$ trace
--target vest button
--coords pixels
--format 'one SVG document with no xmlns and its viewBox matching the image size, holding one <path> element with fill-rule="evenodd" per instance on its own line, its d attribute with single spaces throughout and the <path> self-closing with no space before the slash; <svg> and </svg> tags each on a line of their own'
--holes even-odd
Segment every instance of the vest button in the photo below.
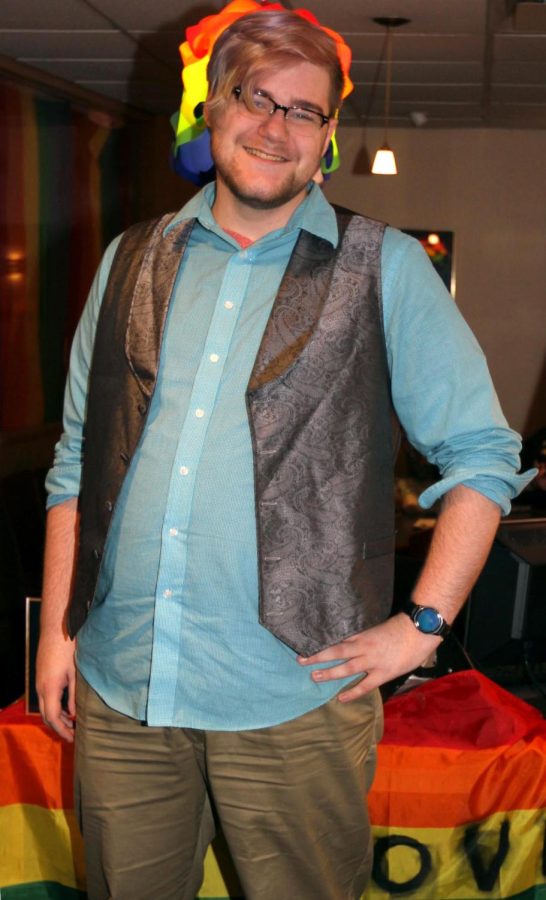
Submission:
<svg viewBox="0 0 546 900">
<path fill-rule="evenodd" d="M 138 406 L 138 410 L 141 415 L 143 416 L 146 414 L 147 410 L 147 404 L 145 403 L 140 403 Z"/>
<path fill-rule="evenodd" d="M 111 512 L 113 508 L 113 504 L 112 503 L 110 500 L 106 500 L 104 504 L 105 509 L 109 512 Z"/>
<path fill-rule="evenodd" d="M 119 453 L 121 460 L 126 463 L 130 462 L 129 461 L 129 455 L 124 451 L 123 451 Z"/>
<path fill-rule="evenodd" d="M 101 552 L 98 548 L 94 548 L 92 552 L 93 557 L 97 560 L 99 560 L 101 556 Z"/>
</svg>

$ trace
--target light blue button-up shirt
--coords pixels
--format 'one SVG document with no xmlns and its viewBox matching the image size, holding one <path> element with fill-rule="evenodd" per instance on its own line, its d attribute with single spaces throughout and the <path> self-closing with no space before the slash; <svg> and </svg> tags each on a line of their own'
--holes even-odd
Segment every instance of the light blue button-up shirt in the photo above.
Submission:
<svg viewBox="0 0 546 900">
<path fill-rule="evenodd" d="M 122 487 L 107 540 L 94 605 L 78 636 L 77 662 L 81 672 L 109 706 L 150 724 L 228 730 L 263 727 L 296 717 L 329 700 L 346 682 L 315 683 L 295 661 L 295 653 L 258 624 L 258 579 L 252 448 L 245 402 L 245 391 L 270 310 L 299 232 L 303 228 L 337 245 L 337 219 L 316 185 L 285 226 L 244 249 L 217 225 L 211 211 L 215 188 L 211 184 L 187 204 L 174 221 L 197 219 L 174 286 L 165 330 L 158 377 L 145 430 Z M 496 501 L 504 509 L 526 481 L 516 474 L 519 439 L 505 424 L 490 382 L 482 353 L 418 243 L 392 229 L 387 229 L 382 256 L 383 309 L 394 405 L 414 445 L 441 468 L 443 478 L 420 498 L 425 506 L 462 481 Z M 75 339 L 65 401 L 65 432 L 57 448 L 55 464 L 48 477 L 49 505 L 78 494 L 87 380 L 97 317 L 116 243 L 105 254 Z"/>
</svg>

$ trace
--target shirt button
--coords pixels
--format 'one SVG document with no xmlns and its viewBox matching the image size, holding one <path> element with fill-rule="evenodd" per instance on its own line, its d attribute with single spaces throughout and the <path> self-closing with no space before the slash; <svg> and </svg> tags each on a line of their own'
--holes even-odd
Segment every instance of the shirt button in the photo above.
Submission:
<svg viewBox="0 0 546 900">
<path fill-rule="evenodd" d="M 234 305 L 232 301 L 228 300 L 224 302 L 224 307 L 229 310 L 233 309 Z"/>
<path fill-rule="evenodd" d="M 198 418 L 203 418 L 205 414 L 205 412 L 203 409 L 199 408 L 198 407 L 195 411 L 195 416 Z"/>
<path fill-rule="evenodd" d="M 178 533 L 178 529 L 174 527 L 171 527 L 169 530 L 169 535 L 172 536 L 176 536 Z"/>
<path fill-rule="evenodd" d="M 165 591 L 164 589 L 163 595 L 165 598 L 169 598 L 171 597 L 173 592 L 172 591 L 171 589 L 166 589 Z"/>
<path fill-rule="evenodd" d="M 219 355 L 215 353 L 211 353 L 213 354 L 210 354 L 209 359 L 212 363 L 217 363 L 219 360 Z"/>
<path fill-rule="evenodd" d="M 184 476 L 188 475 L 189 473 L 189 468 L 186 466 L 181 466 L 179 470 L 180 474 Z"/>
</svg>

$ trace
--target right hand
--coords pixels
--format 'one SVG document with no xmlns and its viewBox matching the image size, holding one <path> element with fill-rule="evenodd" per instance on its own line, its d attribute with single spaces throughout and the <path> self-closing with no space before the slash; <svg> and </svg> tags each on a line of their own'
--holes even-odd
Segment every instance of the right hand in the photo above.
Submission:
<svg viewBox="0 0 546 900">
<path fill-rule="evenodd" d="M 76 675 L 74 653 L 75 655 L 75 642 L 62 632 L 58 634 L 41 634 L 36 663 L 36 687 L 39 700 L 40 713 L 45 724 L 52 728 L 61 738 L 69 742 L 74 742 L 75 709 L 75 689 Z M 62 706 L 62 696 L 66 687 L 68 691 L 68 705 L 66 711 Z"/>
</svg>

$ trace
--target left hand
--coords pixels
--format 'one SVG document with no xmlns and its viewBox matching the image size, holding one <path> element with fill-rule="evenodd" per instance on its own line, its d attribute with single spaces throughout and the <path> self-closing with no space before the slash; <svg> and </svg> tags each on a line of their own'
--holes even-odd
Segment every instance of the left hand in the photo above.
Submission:
<svg viewBox="0 0 546 900">
<path fill-rule="evenodd" d="M 357 685 L 340 694 L 338 700 L 348 702 L 370 692 L 381 685 L 417 668 L 431 655 L 441 642 L 441 638 L 420 633 L 406 614 L 399 613 L 383 623 L 349 637 L 343 641 L 309 657 L 297 657 L 298 663 L 304 667 L 335 660 L 343 661 L 330 668 L 313 670 L 310 677 L 318 683 L 352 676 L 356 679 L 360 675 L 365 675 Z"/>
</svg>

